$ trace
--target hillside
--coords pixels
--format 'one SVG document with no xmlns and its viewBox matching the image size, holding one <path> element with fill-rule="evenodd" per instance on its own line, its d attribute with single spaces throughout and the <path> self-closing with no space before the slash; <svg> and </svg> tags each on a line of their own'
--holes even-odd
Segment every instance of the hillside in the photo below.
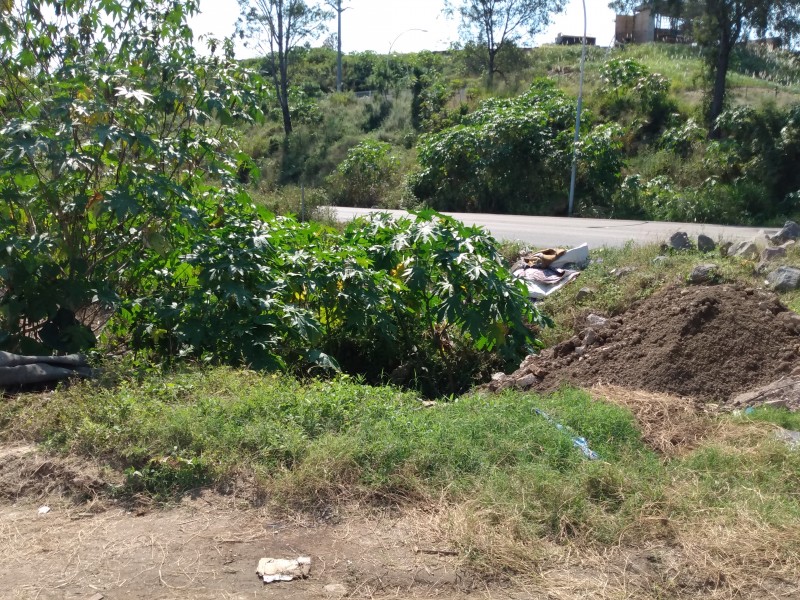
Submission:
<svg viewBox="0 0 800 600">
<path fill-rule="evenodd" d="M 321 49 L 305 50 L 295 63 L 294 111 L 297 127 L 288 141 L 276 116 L 244 133 L 244 147 L 260 170 L 251 190 L 260 202 L 277 212 L 300 212 L 300 184 L 306 189 L 306 207 L 328 204 L 395 207 L 427 205 L 439 209 L 556 214 L 565 213 L 571 155 L 571 133 L 578 82 L 580 47 L 546 46 L 510 55 L 492 91 L 484 86 L 479 63 L 470 49 L 387 57 L 368 53 L 345 56 L 344 94 L 331 93 L 335 53 Z M 703 114 L 704 66 L 698 49 L 689 46 L 651 44 L 615 49 L 589 48 L 586 66 L 583 129 L 607 141 L 591 150 L 601 164 L 581 163 L 578 181 L 578 212 L 583 215 L 729 223 L 776 224 L 798 213 L 795 195 L 800 186 L 794 172 L 797 140 L 795 107 L 800 99 L 800 69 L 796 55 L 754 47 L 737 48 L 729 79 L 728 106 L 722 140 L 707 141 Z M 533 82 L 545 79 L 564 94 L 559 100 L 560 123 L 549 123 L 557 153 L 525 146 L 531 138 L 544 133 L 529 129 L 518 145 L 508 139 L 495 139 L 491 148 L 474 147 L 482 165 L 498 159 L 551 182 L 546 193 L 527 193 L 505 200 L 509 190 L 493 183 L 503 177 L 520 187 L 540 187 L 500 168 L 483 172 L 473 167 L 474 180 L 436 181 L 462 191 L 462 198 L 448 199 L 415 178 L 443 157 L 440 151 L 425 150 L 427 144 L 439 147 L 455 129 L 467 125 L 478 137 L 487 137 L 481 126 L 495 118 L 486 107 L 501 100 L 513 103 L 530 91 Z M 358 146 L 365 140 L 377 141 L 369 150 Z M 481 195 L 503 200 L 488 205 Z M 490 149 L 499 149 L 500 157 L 486 157 Z M 781 138 L 780 131 L 790 132 L 790 139 Z"/>
</svg>

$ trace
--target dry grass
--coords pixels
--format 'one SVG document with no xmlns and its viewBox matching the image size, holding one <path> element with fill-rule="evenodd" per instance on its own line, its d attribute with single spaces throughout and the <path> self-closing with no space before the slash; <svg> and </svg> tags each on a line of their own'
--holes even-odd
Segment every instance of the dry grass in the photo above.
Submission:
<svg viewBox="0 0 800 600">
<path fill-rule="evenodd" d="M 601 384 L 593 387 L 591 392 L 594 397 L 623 407 L 632 412 L 641 428 L 643 441 L 651 448 L 660 454 L 671 457 L 685 453 L 695 448 L 711 434 L 718 430 L 719 425 L 712 417 L 716 412 L 713 406 L 701 405 L 691 398 L 683 398 L 667 394 L 628 389 L 616 386 Z"/>
</svg>

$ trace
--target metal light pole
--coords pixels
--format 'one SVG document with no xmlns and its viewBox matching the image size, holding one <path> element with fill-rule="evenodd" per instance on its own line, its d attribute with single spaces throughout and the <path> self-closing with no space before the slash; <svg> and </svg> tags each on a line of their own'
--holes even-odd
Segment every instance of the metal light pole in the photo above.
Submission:
<svg viewBox="0 0 800 600">
<path fill-rule="evenodd" d="M 582 104 L 582 95 L 584 76 L 584 69 L 586 50 L 587 17 L 585 0 L 582 0 L 584 20 L 584 28 L 582 42 L 582 50 L 580 66 L 579 86 L 576 115 L 576 121 L 573 148 L 573 156 L 569 195 L 568 216 L 573 216 L 574 197 L 577 171 L 577 147 L 579 139 Z"/>
<path fill-rule="evenodd" d="M 337 82 L 336 86 L 337 92 L 342 92 L 342 48 L 341 33 L 342 21 L 341 17 L 342 13 L 341 0 L 337 0 L 337 14 L 338 20 L 337 43 Z"/>
<path fill-rule="evenodd" d="M 428 31 L 424 29 L 416 28 L 410 28 L 398 34 L 390 44 L 387 56 L 387 71 L 389 66 L 390 61 L 390 57 L 392 49 L 395 43 L 400 37 L 406 33 L 413 31 L 417 31 L 425 33 L 428 33 Z"/>
</svg>

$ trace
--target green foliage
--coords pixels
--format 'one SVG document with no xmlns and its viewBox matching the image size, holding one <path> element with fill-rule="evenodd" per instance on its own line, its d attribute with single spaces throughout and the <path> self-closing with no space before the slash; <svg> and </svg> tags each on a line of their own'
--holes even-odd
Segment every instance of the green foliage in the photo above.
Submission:
<svg viewBox="0 0 800 600">
<path fill-rule="evenodd" d="M 619 120 L 623 115 L 630 112 L 634 114 L 633 119 L 642 118 L 646 120 L 645 124 L 650 132 L 658 131 L 675 108 L 668 100 L 669 82 L 659 74 L 650 72 L 644 65 L 632 59 L 615 58 L 608 61 L 600 68 L 601 85 L 599 91 L 604 100 L 603 109 L 611 119 Z M 626 121 L 632 118 L 627 116 Z"/>
<path fill-rule="evenodd" d="M 410 183 L 415 196 L 439 210 L 540 214 L 556 214 L 565 210 L 572 151 L 572 135 L 575 120 L 574 103 L 550 82 L 542 80 L 533 84 L 528 92 L 516 98 L 505 100 L 494 99 L 486 101 L 474 112 L 463 118 L 461 124 L 421 138 L 419 148 L 420 172 L 412 176 Z M 622 163 L 619 129 L 612 124 L 592 128 L 592 115 L 584 114 L 585 132 L 581 139 L 578 197 L 586 206 L 606 204 L 616 188 Z"/>
<path fill-rule="evenodd" d="M 535 340 L 526 325 L 542 322 L 521 288 L 501 265 L 493 240 L 483 230 L 466 226 L 431 212 L 418 213 L 414 219 L 378 215 L 349 225 L 342 233 L 313 224 L 300 224 L 292 219 L 240 214 L 233 210 L 221 212 L 214 227 L 196 234 L 147 280 L 149 293 L 127 304 L 118 324 L 122 332 L 133 330 L 135 347 L 152 349 L 167 359 L 176 355 L 258 368 L 330 371 L 339 368 L 380 381 L 403 364 L 410 375 L 399 382 L 419 386 L 429 396 L 465 390 L 476 378 L 484 377 L 479 361 L 454 373 L 460 352 L 518 360 Z"/>
<path fill-rule="evenodd" d="M 4 249 L 0 256 L 0 345 L 7 349 L 45 352 L 78 350 L 94 343 L 93 334 L 75 317 L 90 304 L 113 307 L 122 295 L 131 290 L 195 229 L 203 227 L 220 205 L 236 195 L 240 170 L 249 159 L 238 155 L 232 124 L 257 117 L 260 86 L 232 60 L 232 49 L 227 43 L 221 56 L 214 41 L 210 58 L 198 57 L 185 19 L 198 8 L 195 0 L 139 2 L 130 7 L 114 0 L 98 3 L 43 0 L 34 11 L 20 6 L 5 14 L 0 27 L 0 57 L 3 61 L 0 142 L 0 243 Z"/>
<path fill-rule="evenodd" d="M 367 138 L 349 151 L 345 160 L 338 166 L 336 171 L 329 179 L 331 200 L 336 204 L 346 206 L 367 207 L 380 206 L 385 196 L 398 182 L 398 159 L 391 154 L 391 146 L 387 143 Z"/>
</svg>

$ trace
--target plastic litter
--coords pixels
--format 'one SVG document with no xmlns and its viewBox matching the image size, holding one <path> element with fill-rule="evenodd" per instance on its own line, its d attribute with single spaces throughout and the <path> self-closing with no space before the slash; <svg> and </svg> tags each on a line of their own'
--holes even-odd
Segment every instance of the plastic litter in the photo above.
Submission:
<svg viewBox="0 0 800 600">
<path fill-rule="evenodd" d="M 600 458 L 598 454 L 590 448 L 587 441 L 584 437 L 576 435 L 576 433 L 569 428 L 559 423 L 542 410 L 534 408 L 534 412 L 545 419 L 553 425 L 560 431 L 567 433 L 570 437 L 573 443 L 573 445 L 581 451 L 588 460 L 597 460 Z"/>
<path fill-rule="evenodd" d="M 45 505 L 46 506 L 41 506 L 38 510 L 38 514 L 40 515 L 44 515 L 50 512 L 50 507 Z"/>
<path fill-rule="evenodd" d="M 278 581 L 290 581 L 294 579 L 309 577 L 311 566 L 311 558 L 307 556 L 301 556 L 295 559 L 287 559 L 265 558 L 260 559 L 256 572 L 258 576 L 262 579 L 264 583 L 270 583 Z"/>
</svg>

